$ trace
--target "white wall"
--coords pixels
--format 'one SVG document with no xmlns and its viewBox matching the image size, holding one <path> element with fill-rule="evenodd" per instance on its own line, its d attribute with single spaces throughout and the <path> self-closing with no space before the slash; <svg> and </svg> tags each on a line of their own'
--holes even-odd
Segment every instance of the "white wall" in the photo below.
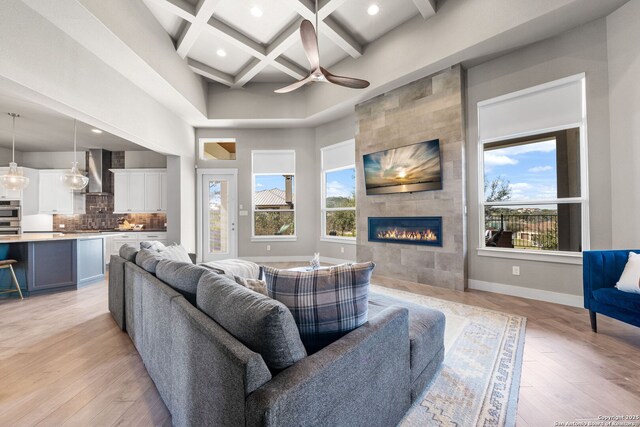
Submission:
<svg viewBox="0 0 640 427">
<path fill-rule="evenodd" d="M 22 156 L 24 166 L 36 169 L 70 169 L 74 156 L 73 151 L 68 152 L 24 152 Z M 76 158 L 81 169 L 85 169 L 85 161 L 86 151 L 79 151 Z"/>
<path fill-rule="evenodd" d="M 609 71 L 609 91 L 611 158 L 611 164 L 616 166 L 611 168 L 611 180 L 613 239 L 613 247 L 635 249 L 640 247 L 640 224 L 636 219 L 640 209 L 640 87 L 639 81 L 640 73 L 640 0 L 632 0 L 606 18 Z"/>
<path fill-rule="evenodd" d="M 125 151 L 125 168 L 167 168 L 167 156 L 150 151 Z"/>
<path fill-rule="evenodd" d="M 114 64 L 107 63 L 33 9 L 18 0 L 0 1 L 0 89 L 7 93 L 42 105 L 154 151 L 183 157 L 181 162 L 192 174 L 194 164 L 193 149 L 194 129 L 174 112 L 117 71 Z M 178 240 L 192 243 L 195 238 L 194 221 L 185 218 L 185 223 L 168 222 L 169 231 L 174 230 Z M 191 202 L 195 191 L 194 181 L 189 174 L 180 174 L 178 184 L 184 194 L 192 193 Z M 180 204 L 186 200 L 169 193 L 169 205 Z M 146 27 L 139 27 L 140 37 L 151 37 Z M 170 44 L 170 40 L 166 37 L 160 41 Z M 146 39 L 147 47 L 152 44 L 151 39 Z M 47 2 L 40 2 L 40 6 L 47 7 Z M 194 209 L 192 204 L 183 209 Z M 75 21 L 66 17 L 67 23 Z"/>
<path fill-rule="evenodd" d="M 249 210 L 249 216 L 238 216 L 239 257 L 275 257 L 312 256 L 316 249 L 317 231 L 316 221 L 319 195 L 318 189 L 319 181 L 315 173 L 315 134 L 313 129 L 197 129 L 195 138 L 236 138 L 236 160 L 231 161 L 211 160 L 198 160 L 198 168 L 238 168 L 238 203 L 243 206 L 242 210 Z M 295 197 L 296 201 L 296 231 L 297 239 L 294 243 L 289 241 L 251 242 L 251 150 L 296 149 Z M 267 251 L 266 246 L 271 245 L 271 250 Z"/>
<path fill-rule="evenodd" d="M 8 167 L 10 162 L 12 161 L 12 150 L 9 148 L 0 148 L 0 167 Z M 15 155 L 15 159 L 19 166 L 23 166 L 22 161 L 23 161 L 22 152 L 16 150 Z"/>
<path fill-rule="evenodd" d="M 475 252 L 479 245 L 478 216 L 478 185 L 477 102 L 576 74 L 586 72 L 587 120 L 590 214 L 591 249 L 611 248 L 611 170 L 609 148 L 609 117 L 607 55 L 607 32 L 604 18 L 560 35 L 471 68 L 467 71 L 467 130 L 468 134 L 467 151 L 468 157 L 467 168 L 469 271 L 469 284 L 473 287 L 473 281 L 487 282 L 574 295 L 582 295 L 582 281 L 581 266 L 480 256 Z M 513 276 L 510 269 L 514 265 L 520 266 L 521 276 Z"/>
</svg>

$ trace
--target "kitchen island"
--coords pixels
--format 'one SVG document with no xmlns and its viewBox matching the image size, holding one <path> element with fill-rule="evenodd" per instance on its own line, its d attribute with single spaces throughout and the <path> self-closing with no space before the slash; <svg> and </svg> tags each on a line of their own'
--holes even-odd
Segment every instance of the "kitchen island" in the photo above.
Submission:
<svg viewBox="0 0 640 427">
<path fill-rule="evenodd" d="M 33 295 L 41 293 L 76 289 L 83 286 L 100 281 L 105 278 L 105 234 L 95 233 L 26 233 L 21 235 L 0 236 L 0 256 L 19 261 L 14 267 L 18 279 L 25 295 Z M 6 288 L 10 285 L 8 277 L 2 276 L 0 283 L 0 288 Z"/>
</svg>

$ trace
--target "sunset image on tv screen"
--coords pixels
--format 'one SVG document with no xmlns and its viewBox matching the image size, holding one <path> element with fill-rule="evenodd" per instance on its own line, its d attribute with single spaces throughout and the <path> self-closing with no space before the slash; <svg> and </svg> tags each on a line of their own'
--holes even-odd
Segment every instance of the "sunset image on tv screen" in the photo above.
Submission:
<svg viewBox="0 0 640 427">
<path fill-rule="evenodd" d="M 400 192 L 409 192 L 442 189 L 439 139 L 425 142 L 369 154 L 364 156 L 365 183 L 367 194 L 386 194 Z"/>
</svg>

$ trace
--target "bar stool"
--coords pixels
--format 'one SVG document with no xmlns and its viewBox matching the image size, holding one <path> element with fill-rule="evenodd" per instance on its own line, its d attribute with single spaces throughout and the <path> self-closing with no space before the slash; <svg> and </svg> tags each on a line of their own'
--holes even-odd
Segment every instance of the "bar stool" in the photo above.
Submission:
<svg viewBox="0 0 640 427">
<path fill-rule="evenodd" d="M 15 290 L 11 290 L 0 291 L 0 294 L 11 293 L 17 292 L 22 300 L 24 299 L 21 291 L 19 283 L 17 279 L 14 271 L 12 265 L 17 263 L 17 261 L 12 259 L 5 260 L 0 260 L 0 269 L 4 269 L 9 268 L 10 270 L 13 282 L 16 288 Z"/>
</svg>

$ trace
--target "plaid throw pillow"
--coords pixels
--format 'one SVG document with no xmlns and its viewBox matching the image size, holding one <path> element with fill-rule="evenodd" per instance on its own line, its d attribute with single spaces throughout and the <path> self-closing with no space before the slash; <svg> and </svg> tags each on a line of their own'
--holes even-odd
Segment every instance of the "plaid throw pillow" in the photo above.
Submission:
<svg viewBox="0 0 640 427">
<path fill-rule="evenodd" d="M 344 264 L 325 269 L 302 272 L 266 267 L 264 269 L 268 293 L 270 297 L 279 301 L 289 308 L 294 318 L 308 354 L 314 353 L 367 321 L 369 283 L 375 264 L 371 262 L 352 264 Z"/>
</svg>

